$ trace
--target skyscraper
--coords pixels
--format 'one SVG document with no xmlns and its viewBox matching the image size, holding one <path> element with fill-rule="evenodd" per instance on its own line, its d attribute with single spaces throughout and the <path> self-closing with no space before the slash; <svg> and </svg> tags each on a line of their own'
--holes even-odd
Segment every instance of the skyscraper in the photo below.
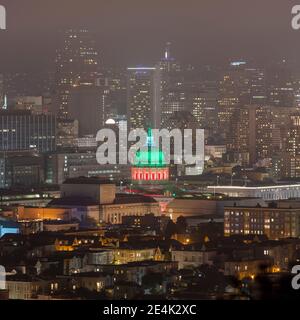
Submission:
<svg viewBox="0 0 300 320">
<path fill-rule="evenodd" d="M 221 132 L 225 137 L 227 143 L 230 143 L 230 126 L 233 114 L 234 114 L 238 107 L 242 107 L 246 105 L 264 105 L 266 102 L 266 92 L 264 71 L 257 68 L 250 67 L 245 61 L 236 61 L 231 63 L 227 71 L 222 76 L 219 86 L 219 97 L 218 101 L 219 107 L 218 111 L 219 125 Z"/>
<path fill-rule="evenodd" d="M 84 86 L 94 86 L 98 75 L 99 58 L 98 53 L 95 48 L 95 42 L 91 34 L 88 30 L 84 29 L 74 30 L 69 28 L 64 34 L 62 43 L 60 48 L 57 52 L 56 62 L 57 70 L 56 77 L 57 113 L 60 118 L 68 118 L 69 112 L 70 95 L 73 87 Z"/>
<path fill-rule="evenodd" d="M 287 177 L 299 178 L 300 176 L 300 113 L 290 114 L 289 125 L 286 131 L 285 149 L 283 153 L 284 158 L 283 167 L 283 175 Z"/>
<path fill-rule="evenodd" d="M 160 77 L 160 69 L 153 67 L 134 67 L 132 68 L 128 68 L 127 81 L 127 111 L 130 129 L 134 129 L 141 128 L 146 129 L 150 127 L 155 128 L 159 128 L 161 123 L 160 117 L 161 111 L 160 86 L 161 82 Z"/>
<path fill-rule="evenodd" d="M 162 60 L 159 62 L 158 66 L 161 71 L 161 118 L 162 126 L 175 112 L 184 111 L 186 108 L 186 93 L 185 89 L 183 73 L 181 71 L 181 67 L 171 54 L 171 43 L 167 43 Z"/>
<path fill-rule="evenodd" d="M 293 78 L 291 72 L 288 67 L 285 59 L 279 63 L 268 68 L 267 73 L 267 80 L 266 78 L 267 88 L 268 101 L 269 105 L 272 105 L 282 107 L 292 107 L 296 105 L 295 91 L 297 91 L 297 88 L 294 88 Z"/>
<path fill-rule="evenodd" d="M 296 118 L 292 118 L 294 125 L 290 125 L 291 119 L 291 115 L 296 112 L 296 108 L 282 108 L 274 106 L 267 106 L 247 105 L 236 110 L 232 118 L 230 129 L 232 133 L 232 144 L 227 145 L 228 149 L 235 151 L 238 159 L 245 165 L 254 165 L 256 161 L 263 159 L 275 159 L 279 154 L 281 158 L 286 153 L 285 149 L 288 148 L 294 156 L 296 151 L 295 140 L 299 136 Z M 287 128 L 291 128 L 289 133 Z"/>
</svg>

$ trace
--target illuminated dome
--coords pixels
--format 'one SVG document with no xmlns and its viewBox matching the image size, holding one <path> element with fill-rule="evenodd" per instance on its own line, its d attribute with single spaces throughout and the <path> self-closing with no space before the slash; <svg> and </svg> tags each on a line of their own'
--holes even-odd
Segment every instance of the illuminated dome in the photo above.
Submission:
<svg viewBox="0 0 300 320">
<path fill-rule="evenodd" d="M 166 163 L 164 153 L 153 145 L 152 138 L 152 133 L 150 129 L 148 132 L 148 150 L 141 150 L 137 151 L 134 159 L 134 163 L 131 174 L 132 176 L 132 182 L 140 184 L 155 183 L 163 183 L 169 181 L 169 168 Z"/>
<path fill-rule="evenodd" d="M 134 166 L 137 167 L 157 167 L 161 168 L 162 167 L 166 167 L 165 157 L 163 152 L 152 147 L 147 151 L 141 151 L 139 150 L 136 154 L 134 161 Z"/>
<path fill-rule="evenodd" d="M 109 119 L 104 123 L 107 125 L 115 125 L 116 124 L 115 120 L 111 119 Z"/>
</svg>

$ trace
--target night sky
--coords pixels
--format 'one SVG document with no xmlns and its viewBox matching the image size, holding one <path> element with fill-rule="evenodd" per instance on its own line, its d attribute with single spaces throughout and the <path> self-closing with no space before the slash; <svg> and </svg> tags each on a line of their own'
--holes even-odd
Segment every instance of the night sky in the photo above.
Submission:
<svg viewBox="0 0 300 320">
<path fill-rule="evenodd" d="M 160 58 L 165 42 L 171 41 L 177 58 L 183 62 L 198 65 L 205 63 L 211 63 L 232 57 L 249 57 L 267 59 L 285 56 L 297 59 L 300 54 L 300 31 L 293 31 L 291 27 L 291 7 L 298 1 L 290 0 L 83 0 L 0 0 L 1 4 L 7 7 L 8 31 L 0 31 L 0 71 L 21 70 L 37 70 L 50 68 L 54 58 L 58 31 L 67 27 L 85 26 L 95 33 L 102 62 L 106 66 L 113 65 L 150 64 Z"/>
</svg>

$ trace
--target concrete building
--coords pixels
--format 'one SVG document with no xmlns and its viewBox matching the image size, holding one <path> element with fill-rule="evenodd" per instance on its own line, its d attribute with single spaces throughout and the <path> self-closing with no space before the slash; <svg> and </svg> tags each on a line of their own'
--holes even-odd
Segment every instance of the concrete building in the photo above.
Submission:
<svg viewBox="0 0 300 320">
<path fill-rule="evenodd" d="M 247 197 L 260 198 L 268 201 L 285 199 L 296 198 L 300 198 L 300 184 L 282 184 L 284 185 L 277 184 L 279 185 L 259 186 L 250 186 L 252 187 L 244 186 L 207 186 L 208 191 L 226 195 L 230 197 Z"/>
<path fill-rule="evenodd" d="M 102 222 L 113 224 L 121 224 L 124 217 L 130 216 L 134 216 L 138 217 L 145 216 L 150 214 L 154 214 L 154 216 L 159 216 L 161 212 L 159 203 L 151 197 L 139 195 L 132 195 L 118 194 L 115 199 L 113 203 L 101 206 L 100 213 L 101 218 Z"/>
<path fill-rule="evenodd" d="M 73 178 L 75 179 L 70 179 L 64 182 L 61 186 L 61 193 L 62 197 L 87 197 L 98 203 L 99 205 L 106 204 L 110 204 L 114 202 L 116 193 L 116 185 L 111 182 L 107 180 L 103 180 L 95 178 Z"/>
</svg>

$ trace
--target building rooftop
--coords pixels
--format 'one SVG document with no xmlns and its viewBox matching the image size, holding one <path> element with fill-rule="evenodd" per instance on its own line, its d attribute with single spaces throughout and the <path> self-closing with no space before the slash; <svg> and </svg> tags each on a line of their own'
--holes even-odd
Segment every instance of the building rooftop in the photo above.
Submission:
<svg viewBox="0 0 300 320">
<path fill-rule="evenodd" d="M 113 204 L 120 204 L 139 203 L 157 203 L 157 201 L 153 198 L 149 196 L 142 195 L 136 194 L 116 194 L 116 196 L 115 200 Z"/>
<path fill-rule="evenodd" d="M 66 180 L 63 184 L 88 184 L 93 185 L 110 184 L 115 184 L 109 180 L 108 180 L 104 178 L 90 177 L 91 178 L 85 177 L 79 177 L 77 178 L 71 178 Z"/>
<path fill-rule="evenodd" d="M 58 206 L 95 206 L 100 204 L 93 199 L 88 197 L 63 197 L 61 198 L 54 199 L 47 205 L 51 207 Z"/>
</svg>

